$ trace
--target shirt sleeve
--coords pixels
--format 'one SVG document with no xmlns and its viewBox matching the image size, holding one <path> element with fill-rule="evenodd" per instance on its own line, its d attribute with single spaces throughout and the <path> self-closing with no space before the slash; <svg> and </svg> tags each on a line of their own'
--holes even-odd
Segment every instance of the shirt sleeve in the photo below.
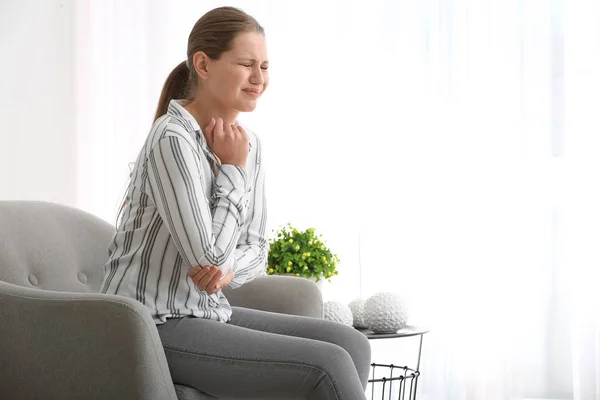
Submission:
<svg viewBox="0 0 600 400">
<path fill-rule="evenodd" d="M 233 268 L 234 272 L 234 277 L 228 286 L 234 289 L 260 276 L 265 274 L 269 249 L 269 245 L 266 230 L 267 215 L 265 189 L 265 175 L 264 166 L 262 162 L 262 151 L 260 143 L 257 137 L 256 165 L 255 174 L 248 213 L 248 218 L 246 223 L 242 229 L 237 247 L 234 253 L 235 256 Z"/>
<path fill-rule="evenodd" d="M 240 228 L 244 225 L 248 208 L 246 190 L 248 180 L 245 168 L 227 164 L 222 166 L 216 178 L 212 192 L 207 186 L 204 177 L 199 153 L 184 138 L 176 136 L 166 136 L 158 141 L 153 147 L 148 156 L 148 179 L 157 209 L 168 229 L 179 252 L 189 267 L 213 265 L 219 267 L 225 276 L 231 266 L 227 261 L 235 251 L 240 232 Z M 212 197 L 212 208 L 210 203 Z"/>
</svg>

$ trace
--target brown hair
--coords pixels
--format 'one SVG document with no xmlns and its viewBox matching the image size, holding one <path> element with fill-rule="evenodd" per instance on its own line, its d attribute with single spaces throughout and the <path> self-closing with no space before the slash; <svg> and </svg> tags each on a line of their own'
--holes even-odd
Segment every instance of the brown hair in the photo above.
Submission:
<svg viewBox="0 0 600 400">
<path fill-rule="evenodd" d="M 219 59 L 223 52 L 230 50 L 234 39 L 239 34 L 245 32 L 256 32 L 264 35 L 264 28 L 251 16 L 239 9 L 232 7 L 220 7 L 212 10 L 203 15 L 195 24 L 188 38 L 187 59 L 176 66 L 167 78 L 163 87 L 154 120 L 156 120 L 166 113 L 170 101 L 174 99 L 187 99 L 198 88 L 198 77 L 193 66 L 193 55 L 202 50 L 210 59 Z"/>
</svg>

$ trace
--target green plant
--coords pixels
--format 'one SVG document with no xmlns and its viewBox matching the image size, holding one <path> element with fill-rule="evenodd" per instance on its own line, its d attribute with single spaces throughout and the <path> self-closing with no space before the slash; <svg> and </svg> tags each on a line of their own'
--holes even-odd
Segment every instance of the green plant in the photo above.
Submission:
<svg viewBox="0 0 600 400">
<path fill-rule="evenodd" d="M 289 223 L 275 232 L 275 237 L 269 240 L 270 246 L 267 271 L 268 275 L 277 274 L 284 274 L 288 273 L 307 278 L 315 277 L 317 282 L 322 279 L 326 279 L 330 280 L 331 277 L 338 274 L 336 267 L 340 260 L 337 254 L 333 254 L 327 246 L 322 241 L 322 234 L 316 235 L 314 228 L 310 228 L 304 231 L 299 231 Z"/>
</svg>

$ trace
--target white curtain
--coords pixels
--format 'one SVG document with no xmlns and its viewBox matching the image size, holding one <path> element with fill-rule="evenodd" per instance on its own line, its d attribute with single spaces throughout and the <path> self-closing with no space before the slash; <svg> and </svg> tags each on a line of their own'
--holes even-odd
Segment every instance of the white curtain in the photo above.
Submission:
<svg viewBox="0 0 600 400">
<path fill-rule="evenodd" d="M 292 2 L 268 1 L 85 1 L 77 2 L 77 68 L 79 175 L 79 206 L 112 222 L 126 181 L 129 161 L 133 161 L 148 131 L 164 78 L 185 56 L 187 35 L 200 14 L 224 4 L 242 7 L 266 26 L 271 65 L 271 85 L 256 111 L 242 118 L 263 139 L 268 173 L 269 222 L 271 229 L 289 221 L 300 227 L 315 226 L 342 260 L 340 275 L 326 291 L 326 300 L 348 301 L 382 291 L 400 292 L 411 308 L 410 324 L 427 324 L 433 330 L 425 336 L 420 399 L 600 399 L 600 303 L 598 294 L 600 226 L 600 117 L 600 2 L 596 0 L 401 0 Z M 391 351 L 374 351 L 375 362 L 385 359 Z"/>
</svg>

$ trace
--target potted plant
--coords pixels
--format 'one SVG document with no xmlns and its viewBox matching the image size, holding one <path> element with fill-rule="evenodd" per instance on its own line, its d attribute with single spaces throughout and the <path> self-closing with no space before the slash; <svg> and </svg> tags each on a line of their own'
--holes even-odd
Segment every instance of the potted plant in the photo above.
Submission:
<svg viewBox="0 0 600 400">
<path fill-rule="evenodd" d="M 318 283 L 325 279 L 331 282 L 330 278 L 338 274 L 336 267 L 340 260 L 337 254 L 333 254 L 323 241 L 322 234 L 317 235 L 314 228 L 309 228 L 304 231 L 299 230 L 289 223 L 275 232 L 275 236 L 269 240 L 270 246 L 268 261 L 267 274 L 286 274 L 311 279 Z"/>
</svg>

